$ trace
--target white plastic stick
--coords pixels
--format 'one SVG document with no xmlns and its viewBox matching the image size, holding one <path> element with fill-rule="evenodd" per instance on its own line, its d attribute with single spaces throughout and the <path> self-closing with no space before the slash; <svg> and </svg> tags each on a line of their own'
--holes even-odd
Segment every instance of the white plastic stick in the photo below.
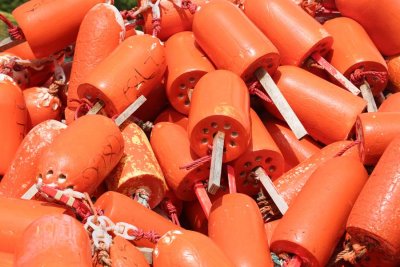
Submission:
<svg viewBox="0 0 400 267">
<path fill-rule="evenodd" d="M 365 81 L 360 87 L 361 92 L 363 99 L 367 101 L 367 111 L 370 112 L 376 112 L 377 110 L 377 106 L 375 102 L 375 100 L 370 87 L 368 83 Z"/>
<path fill-rule="evenodd" d="M 115 119 L 115 123 L 119 126 L 123 123 L 124 123 L 127 118 L 128 118 L 144 104 L 147 99 L 146 99 L 143 95 L 138 98 L 127 108 Z"/>
<path fill-rule="evenodd" d="M 208 192 L 212 194 L 215 194 L 220 187 L 220 185 L 222 166 L 223 157 L 224 143 L 225 133 L 220 131 L 218 131 L 213 140 L 212 156 L 211 160 L 211 164 L 209 180 L 208 185 Z"/>
</svg>

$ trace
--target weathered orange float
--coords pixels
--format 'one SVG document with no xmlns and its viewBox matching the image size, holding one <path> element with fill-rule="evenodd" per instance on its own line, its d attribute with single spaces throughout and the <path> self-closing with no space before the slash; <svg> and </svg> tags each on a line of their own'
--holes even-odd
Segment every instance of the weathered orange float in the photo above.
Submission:
<svg viewBox="0 0 400 267">
<path fill-rule="evenodd" d="M 91 267 L 92 263 L 91 246 L 88 234 L 81 223 L 75 219 L 67 215 L 47 215 L 39 218 L 30 224 L 24 231 L 16 249 L 14 266 L 19 267 L 34 267 L 45 266 L 52 267 L 61 266 L 70 267 L 74 266 Z"/>
<path fill-rule="evenodd" d="M 114 6 L 104 3 L 96 5 L 88 11 L 83 19 L 77 36 L 71 73 L 68 89 L 68 107 L 71 111 L 75 111 L 79 105 L 77 100 L 78 100 L 77 88 L 96 67 L 102 61 L 122 42 L 125 36 L 125 29 L 124 22 L 119 12 Z M 68 124 L 74 120 L 74 116 L 66 116 L 66 120 Z"/>
<path fill-rule="evenodd" d="M 351 209 L 368 177 L 367 171 L 359 160 L 349 157 L 336 157 L 328 161 L 322 165 L 313 173 L 296 199 L 282 218 L 275 230 L 271 242 L 271 250 L 276 253 L 291 253 L 300 258 L 302 263 L 309 266 L 325 266 L 344 232 L 347 218 L 350 213 Z M 340 194 L 340 198 L 336 197 Z M 318 203 L 317 207 L 314 203 Z M 306 208 L 307 212 L 303 212 Z"/>
<path fill-rule="evenodd" d="M 207 73 L 214 70 L 212 63 L 207 58 L 204 53 L 195 42 L 195 40 L 192 32 L 185 31 L 187 32 L 181 32 L 171 36 L 165 44 L 166 57 L 168 68 L 167 88 L 166 88 L 169 101 L 176 110 L 186 115 L 189 115 L 190 105 L 190 101 L 191 95 L 195 86 L 201 77 Z"/>
<path fill-rule="evenodd" d="M 66 127 L 66 125 L 60 122 L 53 120 L 48 120 L 39 124 L 29 131 L 20 145 L 10 166 L 6 172 L 0 183 L 0 195 L 11 197 L 20 198 L 30 187 L 36 183 L 36 177 L 37 173 L 35 168 L 41 155 L 46 147 L 50 145 L 54 140 Z"/>
<path fill-rule="evenodd" d="M 379 253 L 381 258 L 388 259 L 398 263 L 400 262 L 400 229 L 398 224 L 400 217 L 400 188 L 399 184 L 400 164 L 398 158 L 400 147 L 400 139 L 398 136 L 389 144 L 360 194 L 352 210 L 348 219 L 346 228 L 351 237 L 352 242 L 365 245 L 368 251 Z"/>
<path fill-rule="evenodd" d="M 114 191 L 122 193 L 130 197 L 133 197 L 138 200 L 144 205 L 152 209 L 158 205 L 164 197 L 166 190 L 166 183 L 163 174 L 151 147 L 146 135 L 138 125 L 128 120 L 120 126 L 124 140 L 124 155 L 113 171 L 106 180 L 107 186 L 110 191 Z"/>
<path fill-rule="evenodd" d="M 17 150 L 25 135 L 27 130 L 27 111 L 23 95 L 20 89 L 9 76 L 0 73 L 0 141 L 1 152 L 0 155 L 0 175 L 4 175 L 4 174 L 11 163 Z"/>
<path fill-rule="evenodd" d="M 87 12 L 95 5 L 99 3 L 105 2 L 105 0 L 90 0 L 86 1 L 74 0 L 69 0 L 61 2 L 56 2 L 48 0 L 31 0 L 17 7 L 12 13 L 19 26 L 22 30 L 25 37 L 34 54 L 38 58 L 43 58 L 61 50 L 75 41 L 82 21 Z"/>
<path fill-rule="evenodd" d="M 165 235 L 164 234 L 157 244 L 153 253 L 153 267 L 172 267 L 179 266 L 183 267 L 196 266 L 223 266 L 228 267 L 235 266 L 215 243 L 206 236 L 193 231 L 183 230 L 168 231 Z"/>
<path fill-rule="evenodd" d="M 299 66 L 303 64 L 305 60 L 314 53 L 318 53 L 322 55 L 326 54 L 332 46 L 333 39 L 322 25 L 321 25 L 306 13 L 297 5 L 292 1 L 271 0 L 267 1 L 259 0 L 246 0 L 244 7 L 244 12 L 254 23 L 272 42 L 277 48 L 281 56 L 281 64 L 286 65 L 294 65 Z"/>
<path fill-rule="evenodd" d="M 351 80 L 355 85 L 359 85 L 366 81 L 370 87 L 374 95 L 378 95 L 386 86 L 388 81 L 387 74 L 387 66 L 384 59 L 366 32 L 360 24 L 349 18 L 341 17 L 327 21 L 324 25 L 327 31 L 331 34 L 335 41 L 332 47 L 332 52 L 330 55 L 330 63 L 347 78 Z M 353 41 L 357 39 L 357 43 Z"/>
<path fill-rule="evenodd" d="M 113 267 L 128 267 L 132 266 L 139 267 L 150 267 L 143 255 L 135 246 L 125 239 L 119 236 L 117 236 L 113 239 L 113 243 L 110 248 L 110 257 Z"/>
<path fill-rule="evenodd" d="M 246 151 L 250 143 L 251 136 L 250 107 L 249 95 L 247 87 L 241 78 L 233 72 L 225 70 L 217 70 L 208 73 L 202 77 L 196 86 L 191 99 L 191 107 L 189 115 L 188 132 L 191 147 L 198 156 L 206 156 L 209 150 L 209 146 L 213 144 L 213 137 L 219 131 L 225 133 L 223 161 L 228 162 L 237 158 Z M 220 0 L 215 1 L 220 3 Z M 228 1 L 227 4 L 231 5 Z"/>
<path fill-rule="evenodd" d="M 105 178 L 117 164 L 123 155 L 124 147 L 124 141 L 121 133 L 114 121 L 104 116 L 98 115 L 86 115 L 75 121 L 66 129 L 59 134 L 50 145 L 45 148 L 37 164 L 37 168 L 36 177 L 43 179 L 43 183 L 52 186 L 62 189 L 70 188 L 77 191 L 92 194 Z"/>
<path fill-rule="evenodd" d="M 353 95 L 337 86 L 318 77 L 300 68 L 292 66 L 280 66 L 274 76 L 274 80 L 292 108 L 297 115 L 309 134 L 316 140 L 320 141 L 325 144 L 329 144 L 333 142 L 347 139 L 350 136 L 357 117 L 366 108 L 366 101 Z M 266 107 L 276 109 L 270 104 L 265 102 Z"/>
<path fill-rule="evenodd" d="M 396 55 L 387 59 L 387 60 L 389 79 L 390 82 L 388 88 L 389 89 L 394 92 L 400 92 L 400 55 Z"/>
<path fill-rule="evenodd" d="M 255 201 L 247 195 L 236 193 L 225 195 L 215 201 L 212 206 L 208 224 L 208 235 L 221 249 L 236 266 L 273 266 L 270 255 L 267 238 L 262 217 L 258 207 Z"/>
<path fill-rule="evenodd" d="M 369 165 L 374 165 L 376 164 L 390 142 L 400 134 L 400 112 L 379 112 L 375 113 L 370 113 L 360 114 L 357 120 L 356 126 L 357 138 L 360 142 L 359 149 L 361 158 L 364 164 Z"/>
<path fill-rule="evenodd" d="M 338 9 L 343 16 L 351 18 L 361 24 L 377 47 L 382 54 L 386 56 L 391 56 L 400 53 L 400 36 L 397 34 L 400 30 L 400 24 L 398 23 L 400 11 L 400 6 L 396 2 L 388 0 L 383 1 L 375 0 L 345 1 L 347 0 L 336 0 L 335 2 Z"/>
<path fill-rule="evenodd" d="M 251 109 L 250 111 L 251 123 L 251 141 L 250 145 L 242 155 L 232 163 L 237 178 L 236 179 L 237 192 L 255 196 L 260 190 L 260 182 L 254 178 L 254 170 L 259 167 L 263 168 L 268 176 L 273 180 L 279 177 L 284 171 L 284 159 L 280 150 L 258 116 L 255 111 Z"/>
<path fill-rule="evenodd" d="M 380 112 L 400 112 L 400 92 L 391 95 L 381 104 L 378 110 Z"/>
<path fill-rule="evenodd" d="M 77 90 L 79 98 L 85 98 L 93 102 L 101 100 L 105 103 L 104 109 L 109 117 L 117 115 L 122 112 L 141 95 L 147 96 L 152 90 L 159 86 L 163 77 L 166 68 L 164 48 L 158 39 L 149 35 L 136 35 L 126 39 L 115 49 L 113 53 L 99 64 L 96 67 L 85 79 L 81 80 L 81 84 Z"/>
<path fill-rule="evenodd" d="M 268 38 L 244 15 L 242 11 L 229 1 L 219 0 L 207 2 L 195 15 L 193 23 L 193 31 L 196 41 L 216 66 L 218 68 L 232 71 L 246 81 L 253 77 L 255 71 L 262 66 L 269 74 L 273 74 L 279 65 L 279 55 L 277 50 Z"/>
</svg>

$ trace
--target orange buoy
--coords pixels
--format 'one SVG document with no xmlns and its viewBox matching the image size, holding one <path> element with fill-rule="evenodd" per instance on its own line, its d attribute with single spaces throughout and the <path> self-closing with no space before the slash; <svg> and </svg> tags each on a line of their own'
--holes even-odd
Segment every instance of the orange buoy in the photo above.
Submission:
<svg viewBox="0 0 400 267">
<path fill-rule="evenodd" d="M 56 92 L 49 88 L 43 87 L 33 87 L 27 89 L 23 91 L 23 95 L 25 100 L 26 106 L 28 113 L 28 129 L 30 129 L 38 124 L 47 120 L 59 120 L 61 116 L 61 103 L 58 97 Z"/>
<path fill-rule="evenodd" d="M 35 55 L 34 55 L 32 50 L 28 42 L 24 42 L 11 48 L 6 50 L 6 51 L 4 52 L 13 54 L 21 58 L 22 59 L 36 59 Z"/>
<path fill-rule="evenodd" d="M 166 188 L 166 183 L 162 172 L 158 162 L 154 154 L 146 135 L 140 127 L 131 121 L 127 120 L 121 127 L 122 134 L 124 139 L 124 155 L 111 174 L 106 179 L 107 186 L 109 190 L 119 192 L 128 196 L 133 197 L 139 201 L 144 205 L 152 209 L 158 205 L 165 196 Z"/>
<path fill-rule="evenodd" d="M 213 144 L 213 138 L 216 133 L 220 131 L 225 133 L 224 145 L 225 151 L 223 157 L 223 162 L 228 162 L 238 158 L 242 154 L 246 151 L 250 143 L 251 136 L 250 111 L 250 105 L 248 89 L 242 79 L 233 72 L 224 70 L 216 70 L 203 76 L 197 84 L 193 92 L 190 112 L 189 114 L 188 133 L 191 147 L 198 156 L 204 156 L 208 154 L 209 146 Z M 221 84 L 227 85 L 222 87 Z M 220 3 L 220 0 L 215 1 Z M 231 5 L 228 1 L 227 4 Z"/>
<path fill-rule="evenodd" d="M 114 223 L 123 222 L 129 223 L 146 232 L 154 231 L 152 232 L 160 236 L 171 230 L 180 230 L 181 228 L 155 212 L 147 208 L 130 198 L 122 194 L 112 191 L 108 191 L 99 198 L 95 203 L 95 207 L 102 210 L 103 214 L 111 219 Z M 155 244 L 145 239 L 140 239 L 132 241 L 136 246 L 154 247 Z"/>
<path fill-rule="evenodd" d="M 282 219 L 278 219 L 278 220 L 271 221 L 264 224 L 265 229 L 268 240 L 268 246 L 270 246 L 272 237 L 275 230 L 281 220 Z"/>
<path fill-rule="evenodd" d="M 366 101 L 353 95 L 349 92 L 306 71 L 300 68 L 292 66 L 281 66 L 273 77 L 282 93 L 302 123 L 309 134 L 315 139 L 325 144 L 329 144 L 333 142 L 347 139 L 351 133 L 357 117 L 366 108 Z M 265 102 L 267 108 L 272 106 Z"/>
<path fill-rule="evenodd" d="M 313 155 L 320 151 L 320 147 L 313 139 L 308 136 L 305 137 L 300 140 L 297 139 L 294 134 L 286 124 L 282 122 L 268 118 L 264 118 L 263 122 L 269 133 L 277 145 L 282 154 L 285 161 L 285 171 L 289 170 Z"/>
<path fill-rule="evenodd" d="M 359 159 L 359 152 L 355 142 L 347 141 L 340 141 L 331 144 L 321 149 L 321 151 L 315 154 L 302 162 L 295 167 L 288 171 L 276 180 L 275 179 L 274 184 L 277 190 L 281 195 L 290 208 L 290 206 L 293 201 L 297 196 L 311 176 L 316 169 L 330 159 L 336 156 L 336 155 L 343 154 L 343 156 L 353 157 L 354 158 Z"/>
<path fill-rule="evenodd" d="M 101 115 L 87 115 L 78 119 L 58 135 L 50 145 L 45 148 L 37 164 L 36 173 L 36 177 L 43 179 L 43 183 L 61 189 L 70 188 L 77 191 L 92 194 L 105 178 L 117 164 L 123 155 L 124 147 L 124 141 L 121 133 L 117 125 L 110 119 Z"/>
<path fill-rule="evenodd" d="M 386 62 L 387 62 L 389 79 L 389 84 L 388 89 L 389 89 L 394 92 L 400 92 L 400 56 L 395 56 L 388 58 Z"/>
<path fill-rule="evenodd" d="M 77 88 L 96 67 L 102 61 L 111 54 L 111 53 L 123 40 L 125 36 L 125 28 L 123 19 L 118 10 L 112 5 L 104 3 L 101 3 L 96 5 L 88 11 L 82 21 L 76 41 L 74 56 L 68 90 L 68 108 L 74 112 L 79 105 L 77 100 L 78 100 Z M 66 119 L 68 124 L 72 122 L 73 117 L 70 116 Z"/>
<path fill-rule="evenodd" d="M 348 1 L 344 0 L 336 0 L 335 2 L 338 9 L 343 16 L 351 18 L 355 20 L 362 25 L 381 53 L 386 56 L 391 56 L 400 53 L 400 38 L 397 33 L 400 31 L 400 24 L 398 23 L 400 10 L 400 6 L 395 2 L 388 0 L 384 1 L 372 0 Z"/>
<path fill-rule="evenodd" d="M 0 216 L 0 226 L 2 230 L 0 233 L 0 251 L 7 253 L 14 253 L 18 246 L 22 245 L 20 240 L 24 230 L 33 222 L 37 219 L 43 216 L 48 215 L 61 214 L 66 213 L 66 208 L 50 203 L 31 200 L 24 200 L 16 198 L 11 198 L 0 196 L 0 209 L 2 216 Z M 37 240 L 43 240 L 43 242 L 48 242 L 47 240 L 40 238 Z"/>
<path fill-rule="evenodd" d="M 154 124 L 156 124 L 162 122 L 169 122 L 177 124 L 181 126 L 186 130 L 187 129 L 188 121 L 188 117 L 178 112 L 174 109 L 170 107 L 169 107 L 159 114 L 157 118 L 155 119 Z"/>
<path fill-rule="evenodd" d="M 259 167 L 263 168 L 269 177 L 274 180 L 280 176 L 284 171 L 284 159 L 280 150 L 256 113 L 253 109 L 250 110 L 251 124 L 251 141 L 250 145 L 242 155 L 232 163 L 235 171 L 237 192 L 255 196 L 260 190 L 260 182 L 255 179 L 254 170 Z"/>
<path fill-rule="evenodd" d="M 380 112 L 400 112 L 400 92 L 391 95 L 385 100 L 383 102 L 380 106 L 378 110 Z"/>
<path fill-rule="evenodd" d="M 203 234 L 208 236 L 208 220 L 200 204 L 197 200 L 193 201 L 188 201 L 184 202 L 184 215 L 187 222 L 190 227 L 189 229 Z"/>
<path fill-rule="evenodd" d="M 181 32 L 171 36 L 165 44 L 166 57 L 168 68 L 167 88 L 166 88 L 169 101 L 176 110 L 186 115 L 189 115 L 190 105 L 190 101 L 191 95 L 195 86 L 201 77 L 207 73 L 214 70 L 212 63 L 208 60 L 204 53 L 195 42 L 195 40 L 192 32 L 185 31 L 187 32 Z"/>
<path fill-rule="evenodd" d="M 369 165 L 375 165 L 391 141 L 400 134 L 400 112 L 379 112 L 375 113 L 370 113 L 360 114 L 357 120 L 356 126 L 357 138 L 360 142 L 359 151 L 360 149 L 360 156 L 364 164 Z"/>
<path fill-rule="evenodd" d="M 166 67 L 164 49 L 159 40 L 149 35 L 137 35 L 125 39 L 112 54 L 100 63 L 96 67 L 86 78 L 82 80 L 77 90 L 78 98 L 85 98 L 94 102 L 101 100 L 105 103 L 104 109 L 109 117 L 120 114 L 122 112 L 141 95 L 146 96 L 161 83 Z"/>
<path fill-rule="evenodd" d="M 14 265 L 14 254 L 2 252 L 0 250 L 0 266 L 3 267 L 13 267 Z"/>
<path fill-rule="evenodd" d="M 194 185 L 198 182 L 207 180 L 209 175 L 209 163 L 205 163 L 202 165 L 187 169 L 184 166 L 193 162 L 198 158 L 190 148 L 190 145 L 186 130 L 176 124 L 165 122 L 159 122 L 153 128 L 150 140 L 151 145 L 165 176 L 165 178 L 169 187 L 179 199 L 186 201 L 194 200 L 196 197 L 194 190 Z"/>
<path fill-rule="evenodd" d="M 36 183 L 36 166 L 41 155 L 46 147 L 50 145 L 54 140 L 66 127 L 66 125 L 60 122 L 53 120 L 47 120 L 39 124 L 30 130 L 21 143 L 10 166 L 6 172 L 0 183 L 0 195 L 11 197 L 20 198 L 30 187 Z"/>
<path fill-rule="evenodd" d="M 234 265 L 214 242 L 206 236 L 193 231 L 183 230 L 168 231 L 165 235 L 164 234 L 157 244 L 153 253 L 153 267 L 172 267 L 179 266 L 183 267 L 196 266 L 220 266 L 229 267 Z"/>
<path fill-rule="evenodd" d="M 104 2 L 104 0 L 88 0 L 83 2 L 79 0 L 70 0 L 60 3 L 48 0 L 33 0 L 24 3 L 16 8 L 12 13 L 15 19 L 22 30 L 25 37 L 34 54 L 38 58 L 43 58 L 61 50 L 75 41 L 79 30 L 80 25 L 85 15 L 92 7 L 98 3 Z"/>
<path fill-rule="evenodd" d="M 118 267 L 129 267 L 133 266 L 140 267 L 150 267 L 143 255 L 135 246 L 125 239 L 119 236 L 113 237 L 113 242 L 110 248 L 110 258 L 113 266 Z"/>
<path fill-rule="evenodd" d="M 0 145 L 1 149 L 0 158 L 0 175 L 4 175 L 7 169 L 10 165 L 14 157 L 16 152 L 26 133 L 28 125 L 27 124 L 27 110 L 21 89 L 18 87 L 10 77 L 0 73 L 0 130 Z"/>
<path fill-rule="evenodd" d="M 74 266 L 91 267 L 92 263 L 91 246 L 88 234 L 81 223 L 72 217 L 65 215 L 47 215 L 39 218 L 30 224 L 25 230 L 17 246 L 15 257 L 15 267 L 37 267 L 41 266 L 52 267 L 61 266 L 70 267 Z"/>
<path fill-rule="evenodd" d="M 253 77 L 253 73 L 260 67 L 264 68 L 269 74 L 273 74 L 279 65 L 279 55 L 277 50 L 271 42 L 243 13 L 239 8 L 229 1 L 218 0 L 216 1 L 211 1 L 204 5 L 195 15 L 193 23 L 193 31 L 196 41 L 209 57 L 218 69 L 230 70 L 238 75 L 246 81 Z"/>
<path fill-rule="evenodd" d="M 273 266 L 269 250 L 267 238 L 262 217 L 258 207 L 255 201 L 247 195 L 236 193 L 225 195 L 215 201 L 212 206 L 209 218 L 208 227 L 209 236 L 221 249 L 236 266 Z"/>
<path fill-rule="evenodd" d="M 400 229 L 398 224 L 400 217 L 400 188 L 399 184 L 400 164 L 398 158 L 400 147 L 400 138 L 396 137 L 388 146 L 373 171 L 369 179 L 360 194 L 352 210 L 348 219 L 346 228 L 351 237 L 352 242 L 367 246 L 368 251 L 379 253 L 381 258 L 392 260 L 398 264 L 400 261 Z"/>
<path fill-rule="evenodd" d="M 350 18 L 340 17 L 327 21 L 324 25 L 325 29 L 332 35 L 335 41 L 332 47 L 332 52 L 330 55 L 330 63 L 347 78 L 357 85 L 367 81 L 374 95 L 379 94 L 387 86 L 387 66 L 384 59 L 366 32 L 360 24 Z M 357 42 L 352 41 L 357 39 Z"/>
<path fill-rule="evenodd" d="M 272 0 L 268 1 L 258 0 L 246 0 L 244 7 L 244 12 L 249 19 L 268 37 L 277 48 L 281 56 L 281 65 L 294 65 L 299 66 L 303 64 L 305 60 L 314 53 L 318 53 L 322 55 L 326 54 L 332 46 L 333 39 L 324 28 L 324 27 L 311 17 L 292 1 L 288 0 Z"/>
<path fill-rule="evenodd" d="M 318 168 L 311 176 L 296 199 L 282 218 L 275 230 L 271 242 L 271 250 L 276 253 L 290 253 L 300 257 L 304 265 L 313 266 L 325 266 L 344 232 L 347 218 L 351 210 L 354 203 L 368 178 L 368 174 L 361 162 L 357 159 L 349 157 L 337 157 L 329 160 Z M 340 194 L 340 198 L 336 197 Z"/>
</svg>

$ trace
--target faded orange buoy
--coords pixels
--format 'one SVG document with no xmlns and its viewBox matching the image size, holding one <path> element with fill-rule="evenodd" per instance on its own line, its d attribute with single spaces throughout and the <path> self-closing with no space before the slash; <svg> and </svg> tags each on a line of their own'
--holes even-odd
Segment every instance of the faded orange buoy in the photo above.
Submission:
<svg viewBox="0 0 400 267">
<path fill-rule="evenodd" d="M 369 165 L 375 165 L 391 141 L 400 134 L 400 112 L 379 112 L 375 113 L 370 113 L 360 114 L 357 120 L 356 126 L 357 138 L 360 142 L 359 151 L 360 149 L 360 156 L 364 164 Z"/>
<path fill-rule="evenodd" d="M 113 171 L 106 180 L 107 186 L 109 190 L 119 192 L 135 199 L 143 197 L 144 205 L 152 209 L 159 204 L 164 197 L 166 189 L 166 183 L 163 174 L 151 147 L 146 135 L 140 127 L 131 121 L 127 120 L 121 127 L 122 134 L 124 139 L 124 155 Z"/>
<path fill-rule="evenodd" d="M 110 257 L 113 267 L 128 267 L 132 266 L 139 267 L 150 267 L 143 255 L 135 246 L 125 239 L 119 236 L 113 237 L 113 243 L 110 248 Z"/>
<path fill-rule="evenodd" d="M 260 182 L 255 179 L 254 170 L 259 167 L 263 168 L 269 177 L 273 180 L 279 177 L 284 172 L 284 159 L 280 150 L 258 116 L 255 111 L 251 109 L 250 111 L 251 123 L 251 141 L 250 145 L 242 155 L 232 163 L 235 170 L 236 180 L 237 192 L 255 196 L 260 190 Z"/>
<path fill-rule="evenodd" d="M 51 145 L 45 148 L 37 165 L 37 177 L 43 179 L 43 183 L 61 189 L 70 188 L 77 191 L 92 194 L 105 178 L 117 164 L 123 155 L 124 143 L 122 135 L 117 125 L 110 119 L 101 115 L 86 115 L 77 120 L 55 138 Z"/>
<path fill-rule="evenodd" d="M 281 56 L 281 65 L 294 65 L 299 66 L 303 64 L 305 60 L 314 53 L 318 53 L 322 55 L 326 54 L 332 45 L 333 39 L 324 28 L 324 27 L 306 13 L 297 5 L 293 1 L 271 0 L 267 1 L 259 0 L 246 0 L 244 7 L 244 12 L 254 23 L 271 41 L 277 48 Z"/>
<path fill-rule="evenodd" d="M 391 95 L 385 100 L 383 102 L 380 106 L 378 110 L 380 112 L 400 112 L 400 92 Z"/>
<path fill-rule="evenodd" d="M 15 255 L 15 267 L 40 267 L 44 266 L 49 267 L 63 266 L 68 267 L 76 266 L 91 267 L 92 263 L 91 247 L 88 234 L 81 223 L 75 219 L 67 215 L 47 215 L 39 218 L 33 222 L 26 228 L 18 244 Z"/>
<path fill-rule="evenodd" d="M 157 118 L 155 119 L 154 124 L 156 124 L 160 122 L 169 122 L 177 124 L 181 126 L 186 130 L 187 129 L 188 121 L 188 117 L 178 112 L 174 109 L 170 107 L 169 107 L 159 114 Z"/>
<path fill-rule="evenodd" d="M 367 81 L 374 95 L 379 94 L 387 86 L 387 66 L 384 59 L 366 32 L 360 24 L 350 18 L 340 17 L 327 21 L 324 25 L 327 31 L 331 34 L 335 41 L 332 47 L 332 52 L 330 55 L 330 63 L 347 78 L 352 80 L 357 85 Z M 357 39 L 357 43 L 353 41 Z"/>
<path fill-rule="evenodd" d="M 92 7 L 98 3 L 104 2 L 104 0 L 91 0 L 85 1 L 73 0 L 63 1 L 62 3 L 46 0 L 31 0 L 17 7 L 12 13 L 15 19 L 22 30 L 26 39 L 34 54 L 38 58 L 46 57 L 65 48 L 76 40 L 80 25 L 85 15 Z"/>
<path fill-rule="evenodd" d="M 172 267 L 179 266 L 183 267 L 196 266 L 222 266 L 229 267 L 234 265 L 214 242 L 206 236 L 193 231 L 183 230 L 172 230 L 163 235 L 157 244 L 153 253 L 153 267 Z"/>
<path fill-rule="evenodd" d="M 36 183 L 36 166 L 41 155 L 47 146 L 49 146 L 62 131 L 66 129 L 66 125 L 60 122 L 53 120 L 47 120 L 39 124 L 30 130 L 21 143 L 10 166 L 6 172 L 0 183 L 0 195 L 11 197 L 20 198 L 30 187 Z"/>
<path fill-rule="evenodd" d="M 201 77 L 207 73 L 214 70 L 212 63 L 208 60 L 204 53 L 195 42 L 195 40 L 192 32 L 185 31 L 187 32 L 181 32 L 171 36 L 165 44 L 166 57 L 168 68 L 167 88 L 166 88 L 169 101 L 176 110 L 186 115 L 189 115 L 190 105 L 190 101 L 191 95 L 195 86 Z"/>
<path fill-rule="evenodd" d="M 146 96 L 161 83 L 166 68 L 164 48 L 158 39 L 148 35 L 137 35 L 125 39 L 112 54 L 100 63 L 96 67 L 81 83 L 77 90 L 79 98 L 86 98 L 91 101 L 96 102 L 101 99 L 105 104 L 104 109 L 109 117 L 120 114 L 122 112 L 141 95 Z"/>
<path fill-rule="evenodd" d="M 213 138 L 216 133 L 220 131 L 225 133 L 224 145 L 225 151 L 223 157 L 223 162 L 228 162 L 237 158 L 246 151 L 250 143 L 251 136 L 250 109 L 249 93 L 245 84 L 241 78 L 231 71 L 221 70 L 218 70 L 208 73 L 202 77 L 196 86 L 192 96 L 190 113 L 189 114 L 188 133 L 191 147 L 198 156 L 204 156 L 208 154 L 209 146 L 213 144 Z M 221 84 L 226 84 L 222 88 Z M 220 3 L 220 0 L 215 1 Z"/>
<path fill-rule="evenodd" d="M 357 159 L 349 157 L 337 157 L 329 160 L 320 166 L 311 176 L 296 199 L 282 218 L 275 230 L 271 242 L 271 250 L 276 253 L 290 253 L 300 257 L 304 265 L 313 266 L 326 266 L 331 255 L 341 237 L 344 233 L 346 221 L 354 203 L 368 178 L 368 174 L 361 162 Z M 340 194 L 340 198 L 336 197 Z"/>
<path fill-rule="evenodd" d="M 27 111 L 24 99 L 21 90 L 10 77 L 0 73 L 0 141 L 1 152 L 0 155 L 0 175 L 4 175 L 7 169 L 10 165 L 14 157 L 16 152 L 26 133 L 27 129 Z"/>
<path fill-rule="evenodd" d="M 390 91 L 396 92 L 400 92 L 400 55 L 399 55 L 388 58 L 387 60 L 389 79 L 390 82 L 388 88 L 392 90 Z"/>
<path fill-rule="evenodd" d="M 215 201 L 211 209 L 208 225 L 208 230 L 209 236 L 221 249 L 236 266 L 273 266 L 270 255 L 267 238 L 262 217 L 258 207 L 255 201 L 247 195 L 236 193 L 225 195 Z"/>
<path fill-rule="evenodd" d="M 211 1 L 204 5 L 195 15 L 193 23 L 193 31 L 196 41 L 209 57 L 218 69 L 230 70 L 238 75 L 246 81 L 253 77 L 256 70 L 261 67 L 265 69 L 270 74 L 274 73 L 279 64 L 279 55 L 277 50 L 268 38 L 244 15 L 242 11 L 229 1 L 219 0 Z"/>
</svg>

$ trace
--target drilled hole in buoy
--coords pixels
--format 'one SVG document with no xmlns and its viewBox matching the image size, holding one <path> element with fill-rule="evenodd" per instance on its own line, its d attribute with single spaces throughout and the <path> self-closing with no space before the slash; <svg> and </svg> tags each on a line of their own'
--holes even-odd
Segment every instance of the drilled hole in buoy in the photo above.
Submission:
<svg viewBox="0 0 400 267">
<path fill-rule="evenodd" d="M 207 144 L 208 143 L 208 139 L 207 138 L 203 138 L 201 141 L 202 144 Z"/>
<path fill-rule="evenodd" d="M 189 80 L 190 83 L 193 83 L 197 80 L 193 77 L 190 77 Z"/>
<path fill-rule="evenodd" d="M 218 127 L 218 124 L 216 122 L 212 122 L 211 125 L 211 127 L 216 128 Z"/>
<path fill-rule="evenodd" d="M 232 138 L 236 138 L 238 135 L 238 133 L 234 131 L 234 132 L 231 133 L 231 136 Z"/>
<path fill-rule="evenodd" d="M 207 128 L 203 128 L 202 130 L 203 134 L 208 134 L 209 133 L 209 129 Z"/>
<path fill-rule="evenodd" d="M 182 99 L 184 96 L 182 93 L 179 93 L 178 96 L 178 98 Z"/>
<path fill-rule="evenodd" d="M 230 146 L 232 147 L 236 147 L 236 142 L 232 141 L 230 141 Z"/>
<path fill-rule="evenodd" d="M 186 85 L 184 84 L 180 84 L 179 88 L 180 86 L 180 90 L 181 88 L 182 90 L 186 89 Z"/>
<path fill-rule="evenodd" d="M 276 167 L 272 165 L 272 166 L 269 167 L 269 172 L 273 173 L 274 171 L 275 173 Z"/>
<path fill-rule="evenodd" d="M 189 106 L 190 102 L 189 99 L 186 99 L 184 103 L 185 106 Z"/>
<path fill-rule="evenodd" d="M 249 168 L 251 166 L 251 162 L 246 162 L 244 165 L 245 168 Z"/>
<path fill-rule="evenodd" d="M 53 171 L 51 170 L 49 170 L 46 175 L 46 179 L 50 179 L 53 175 Z"/>
<path fill-rule="evenodd" d="M 225 124 L 224 125 L 224 129 L 227 130 L 231 129 L 231 124 L 227 123 Z"/>
<path fill-rule="evenodd" d="M 257 156 L 255 159 L 256 162 L 258 162 L 262 161 L 262 157 L 261 156 Z"/>
<path fill-rule="evenodd" d="M 243 177 L 241 178 L 245 177 L 246 173 L 247 172 L 243 171 L 241 173 L 240 171 L 240 175 L 239 173 L 240 177 Z"/>
<path fill-rule="evenodd" d="M 270 163 L 272 162 L 272 158 L 271 157 L 267 157 L 265 161 L 265 163 L 269 164 Z"/>
<path fill-rule="evenodd" d="M 62 174 L 61 173 L 58 177 L 58 182 L 59 184 L 67 182 L 66 181 L 66 175 Z"/>
<path fill-rule="evenodd" d="M 271 62 L 271 64 L 268 64 L 267 67 L 269 69 L 273 67 L 274 66 Z"/>
</svg>

